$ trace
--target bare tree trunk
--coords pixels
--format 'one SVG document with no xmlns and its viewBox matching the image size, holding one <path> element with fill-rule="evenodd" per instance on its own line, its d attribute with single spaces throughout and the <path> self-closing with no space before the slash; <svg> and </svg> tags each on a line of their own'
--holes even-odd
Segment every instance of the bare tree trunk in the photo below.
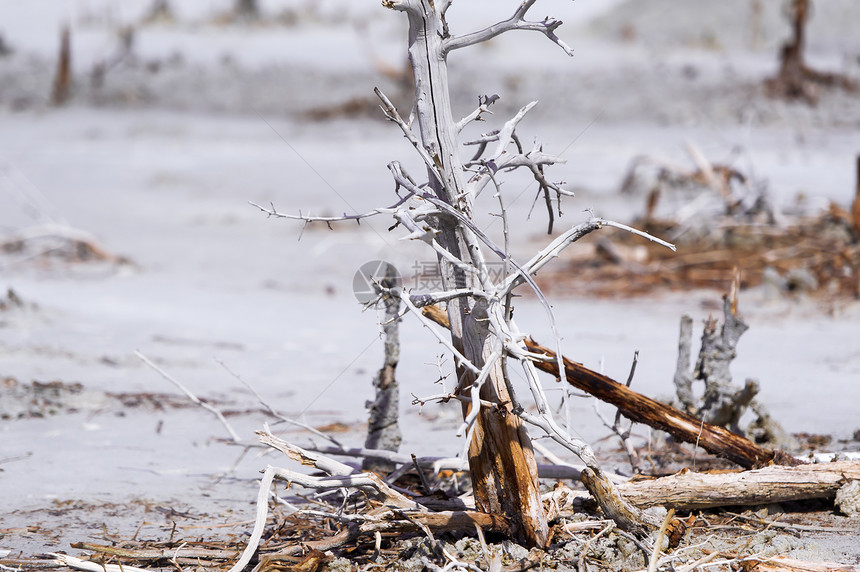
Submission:
<svg viewBox="0 0 860 572">
<path fill-rule="evenodd" d="M 548 527 L 539 493 L 537 468 L 530 440 L 520 418 L 512 412 L 501 365 L 496 365 L 479 392 L 481 399 L 500 405 L 497 409 L 481 408 L 469 450 L 470 465 L 476 505 L 483 512 L 506 515 L 511 518 L 513 537 L 532 545 L 545 546 L 548 541 Z M 430 0 L 409 0 L 396 6 L 407 13 L 409 20 L 409 55 L 414 75 L 416 108 L 422 143 L 438 166 L 445 180 L 439 180 L 434 170 L 428 169 L 430 186 L 437 197 L 470 219 L 472 211 L 471 194 L 465 191 L 463 168 L 457 143 L 456 124 L 451 111 L 446 62 L 441 40 L 448 35 L 446 26 Z M 482 368 L 492 349 L 485 313 L 477 312 L 467 297 L 449 301 L 448 309 L 453 346 L 478 368 Z M 461 260 L 471 260 L 475 268 L 486 270 L 480 249 L 470 249 L 465 228 L 452 218 L 439 216 L 435 222 L 439 231 L 438 240 L 442 247 Z M 480 286 L 481 277 L 468 274 L 440 257 L 443 287 L 447 290 Z M 466 391 L 475 381 L 475 375 L 460 364 L 457 369 L 459 390 Z M 464 406 L 464 417 L 471 410 L 469 404 Z"/>
<path fill-rule="evenodd" d="M 257 18 L 259 15 L 259 8 L 257 0 L 237 0 L 236 4 L 235 13 L 239 16 L 247 18 Z"/>
<path fill-rule="evenodd" d="M 400 353 L 399 336 L 399 321 L 400 299 L 384 293 L 385 314 L 383 324 L 385 356 L 384 364 L 374 380 L 375 400 L 367 403 L 370 414 L 365 448 L 398 451 L 402 438 L 399 426 L 399 388 L 395 375 Z M 396 467 L 396 463 L 381 459 L 367 457 L 362 464 L 363 470 L 371 470 L 382 473 L 388 473 Z M 380 284 L 385 288 L 396 287 L 397 277 L 396 271 L 392 265 L 386 265 L 386 275 Z"/>
<path fill-rule="evenodd" d="M 71 90 L 72 77 L 71 62 L 71 42 L 69 25 L 65 25 L 61 31 L 61 36 L 60 48 L 58 57 L 57 70 L 55 75 L 51 97 L 51 104 L 58 106 L 62 105 L 68 100 Z"/>
<path fill-rule="evenodd" d="M 766 87 L 771 97 L 782 97 L 786 99 L 801 99 L 812 105 L 818 104 L 819 86 L 828 87 L 838 86 L 848 91 L 857 91 L 860 86 L 845 75 L 818 71 L 807 66 L 804 57 L 806 27 L 812 13 L 812 0 L 789 0 L 787 13 L 792 29 L 792 38 L 780 48 L 780 70 L 776 76 L 766 81 Z"/>
<path fill-rule="evenodd" d="M 697 416 L 711 424 L 725 427 L 738 434 L 744 434 L 739 424 L 740 418 L 760 388 L 755 380 L 748 379 L 742 389 L 732 386 L 731 363 L 737 355 L 736 347 L 741 336 L 749 327 L 738 314 L 737 305 L 737 278 L 730 296 L 723 296 L 724 323 L 718 328 L 718 320 L 711 315 L 706 322 L 702 337 L 702 344 L 693 374 L 694 379 L 703 381 L 705 386 L 702 404 L 697 412 Z M 689 338 L 686 342 L 689 347 Z"/>
</svg>

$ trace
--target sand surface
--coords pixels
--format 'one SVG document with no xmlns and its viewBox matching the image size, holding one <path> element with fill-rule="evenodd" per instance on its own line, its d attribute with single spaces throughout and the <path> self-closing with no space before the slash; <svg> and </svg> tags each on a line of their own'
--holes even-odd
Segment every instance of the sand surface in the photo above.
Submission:
<svg viewBox="0 0 860 572">
<path fill-rule="evenodd" d="M 230 2 L 186 1 L 176 3 L 175 21 L 142 23 L 150 1 L 31 2 L 0 4 L 0 37 L 12 53 L 0 56 L 0 240 L 38 229 L 51 233 L 80 232 L 116 259 L 72 261 L 55 241 L 25 252 L 0 252 L 0 294 L 11 288 L 22 303 L 0 306 L 0 549 L 27 555 L 69 548 L 67 543 L 108 533 L 128 537 L 144 521 L 162 533 L 170 528 L 172 510 L 231 521 L 251 519 L 258 470 L 281 460 L 228 444 L 226 428 L 134 356 L 137 349 L 196 394 L 229 412 L 229 422 L 246 442 L 269 419 L 254 396 L 224 366 L 250 383 L 281 413 L 316 427 L 338 423 L 336 437 L 349 445 L 361 445 L 372 378 L 383 358 L 377 314 L 362 310 L 352 293 L 352 276 L 364 261 L 383 259 L 398 265 L 407 286 L 420 284 L 416 271 L 435 259 L 381 219 L 328 229 L 266 218 L 249 200 L 288 212 L 331 214 L 363 212 L 395 201 L 387 162 L 397 159 L 416 175 L 421 165 L 397 130 L 372 110 L 372 87 L 378 85 L 402 103 L 408 95 L 381 67 L 403 68 L 405 21 L 372 2 L 263 2 L 266 23 L 224 22 Z M 628 162 L 642 153 L 689 165 L 683 143 L 691 140 L 713 161 L 731 161 L 767 184 L 771 198 L 784 212 L 818 212 L 832 201 L 847 208 L 855 193 L 854 160 L 860 149 L 860 97 L 842 92 L 823 93 L 817 107 L 768 100 L 761 82 L 776 70 L 775 52 L 788 31 L 778 12 L 766 9 L 757 28 L 741 2 L 548 3 L 538 8 L 566 20 L 559 33 L 576 51 L 572 59 L 541 37 L 516 33 L 450 58 L 456 113 L 470 112 L 479 94 L 501 94 L 495 115 L 470 133 L 484 132 L 533 99 L 541 102 L 519 128 L 520 136 L 568 159 L 552 173 L 578 194 L 566 204 L 560 228 L 586 220 L 585 209 L 625 222 L 644 209 L 644 197 L 618 194 Z M 785 429 L 851 440 L 860 426 L 860 307 L 856 301 L 785 298 L 760 289 L 741 292 L 740 307 L 751 328 L 741 342 L 734 375 L 759 379 L 762 400 Z M 695 291 L 632 299 L 553 299 L 566 354 L 623 380 L 635 349 L 641 353 L 634 387 L 650 396 L 672 395 L 679 318 L 688 312 L 698 324 L 718 308 L 721 292 Z M 402 325 L 402 452 L 454 456 L 462 449 L 457 408 L 427 405 L 420 413 L 407 397 L 437 393 L 442 346 L 412 318 Z M 819 67 L 860 77 L 860 40 L 844 26 L 860 17 L 860 7 L 851 2 L 824 2 L 810 27 L 809 61 Z M 523 177 L 506 180 L 515 254 L 523 260 L 548 240 L 540 208 L 528 217 L 535 188 Z M 70 101 L 60 108 L 48 105 L 61 24 L 72 29 L 74 86 Z M 508 10 L 457 3 L 448 16 L 456 34 L 505 16 Z M 578 399 L 570 410 L 571 431 L 594 443 L 606 435 L 588 399 Z M 552 335 L 540 305 L 527 298 L 516 309 L 520 326 L 543 342 Z M 119 51 L 118 30 L 135 25 L 132 51 L 95 86 L 90 71 Z M 308 120 L 308 112 L 337 108 L 352 99 L 366 101 L 360 111 L 323 121 Z M 33 382 L 66 384 L 52 398 L 28 393 Z M 307 440 L 309 433 L 279 424 L 292 439 Z M 498 237 L 501 227 L 488 215 L 479 221 Z M 496 208 L 488 196 L 478 206 Z"/>
</svg>

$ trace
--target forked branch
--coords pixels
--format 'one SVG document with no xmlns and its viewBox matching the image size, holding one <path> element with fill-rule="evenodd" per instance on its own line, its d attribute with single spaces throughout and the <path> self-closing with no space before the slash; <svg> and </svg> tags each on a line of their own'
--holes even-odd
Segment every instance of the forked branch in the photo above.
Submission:
<svg viewBox="0 0 860 572">
<path fill-rule="evenodd" d="M 459 36 L 449 37 L 443 41 L 443 56 L 454 50 L 484 42 L 506 32 L 517 30 L 537 31 L 544 34 L 549 39 L 563 49 L 567 55 L 573 56 L 573 49 L 565 43 L 554 32 L 564 22 L 547 17 L 541 22 L 525 21 L 525 16 L 529 9 L 535 4 L 536 0 L 524 1 L 511 17 L 479 31 Z"/>
</svg>

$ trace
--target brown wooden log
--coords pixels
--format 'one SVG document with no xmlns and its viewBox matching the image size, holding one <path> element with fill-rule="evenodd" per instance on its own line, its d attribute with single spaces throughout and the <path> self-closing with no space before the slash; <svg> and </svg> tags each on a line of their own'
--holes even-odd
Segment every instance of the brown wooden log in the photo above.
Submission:
<svg viewBox="0 0 860 572">
<path fill-rule="evenodd" d="M 711 453 L 728 459 L 745 468 L 761 467 L 771 462 L 783 464 L 797 464 L 801 462 L 786 455 L 778 455 L 724 428 L 708 424 L 671 406 L 645 396 L 606 376 L 593 371 L 563 356 L 566 378 L 570 384 L 620 409 L 624 416 L 633 421 L 645 424 L 668 433 L 678 440 L 696 444 Z M 545 355 L 550 360 L 535 362 L 536 368 L 560 378 L 555 352 L 528 338 L 525 343 L 529 351 Z M 422 309 L 425 315 L 439 324 L 447 327 L 447 314 L 437 306 L 427 306 Z"/>
<path fill-rule="evenodd" d="M 750 558 L 740 562 L 740 570 L 747 572 L 857 572 L 860 568 L 852 565 L 833 562 L 820 562 L 804 561 L 781 556 L 775 556 L 773 557 L 759 560 Z"/>
<path fill-rule="evenodd" d="M 675 475 L 653 479 L 646 479 L 629 482 L 619 485 L 620 492 L 631 504 L 642 509 L 657 506 L 687 510 L 692 510 L 730 506 L 748 506 L 801 500 L 834 498 L 840 487 L 852 480 L 860 480 L 860 461 L 841 461 L 821 464 L 807 464 L 793 467 L 774 465 L 754 470 L 740 472 L 698 473 L 685 470 Z M 575 497 L 587 495 L 559 487 L 553 493 L 562 513 Z"/>
</svg>

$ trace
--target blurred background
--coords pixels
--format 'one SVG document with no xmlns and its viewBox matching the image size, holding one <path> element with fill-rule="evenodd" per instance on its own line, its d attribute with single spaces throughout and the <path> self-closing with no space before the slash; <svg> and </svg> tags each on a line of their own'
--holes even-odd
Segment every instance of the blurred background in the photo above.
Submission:
<svg viewBox="0 0 860 572">
<path fill-rule="evenodd" d="M 181 494 L 216 471 L 252 479 L 262 461 L 244 459 L 211 439 L 224 430 L 201 410 L 180 406 L 182 395 L 132 354 L 138 349 L 197 393 L 233 411 L 231 420 L 246 439 L 267 419 L 256 399 L 221 363 L 253 385 L 282 413 L 341 434 L 345 443 L 362 444 L 373 374 L 383 364 L 378 314 L 363 310 L 352 295 L 352 277 L 362 263 L 381 258 L 397 265 L 407 287 L 420 285 L 418 273 L 435 259 L 381 218 L 328 228 L 268 218 L 248 201 L 294 214 L 350 215 L 395 202 L 388 163 L 397 159 L 420 181 L 422 166 L 396 128 L 385 121 L 372 95 L 378 85 L 407 116 L 412 101 L 404 16 L 374 2 L 270 0 L 6 0 L 0 4 L 0 289 L 0 460 L 4 459 L 4 510 L 43 506 L 47 499 Z M 679 244 L 677 256 L 621 234 L 602 231 L 572 248 L 539 278 L 553 302 L 568 357 L 625 380 L 634 350 L 641 352 L 634 388 L 650 396 L 672 396 L 681 314 L 695 317 L 695 340 L 740 268 L 740 308 L 751 328 L 740 343 L 735 374 L 760 380 L 760 399 L 788 431 L 852 440 L 860 401 L 860 307 L 860 215 L 856 207 L 860 145 L 860 5 L 850 0 L 792 1 L 540 0 L 528 17 L 563 19 L 558 35 L 575 50 L 572 58 L 539 34 L 519 32 L 449 55 L 454 116 L 469 114 L 481 95 L 500 95 L 487 121 L 467 128 L 464 140 L 499 127 L 524 104 L 540 100 L 517 130 L 525 147 L 538 142 L 567 161 L 548 174 L 577 196 L 553 205 L 555 235 L 595 214 L 649 230 Z M 460 407 L 411 407 L 409 395 L 433 395 L 452 367 L 441 346 L 414 321 L 405 320 L 400 369 L 405 453 L 455 455 Z M 547 242 L 547 210 L 533 180 L 514 172 L 503 183 L 516 256 L 524 260 Z M 451 34 L 465 33 L 508 17 L 517 3 L 457 0 L 448 12 Z M 589 400 L 577 399 L 563 413 L 572 431 L 593 442 L 606 436 Z M 552 333 L 541 307 L 526 294 L 516 312 L 521 327 L 549 345 Z M 501 242 L 496 203 L 489 194 L 478 199 L 479 224 Z M 88 465 L 76 479 L 59 470 L 82 459 Z M 245 497 L 244 485 L 219 492 L 224 499 Z M 48 476 L 34 483 L 30 467 L 42 467 Z M 117 487 L 106 490 L 98 476 L 108 473 Z"/>
</svg>

